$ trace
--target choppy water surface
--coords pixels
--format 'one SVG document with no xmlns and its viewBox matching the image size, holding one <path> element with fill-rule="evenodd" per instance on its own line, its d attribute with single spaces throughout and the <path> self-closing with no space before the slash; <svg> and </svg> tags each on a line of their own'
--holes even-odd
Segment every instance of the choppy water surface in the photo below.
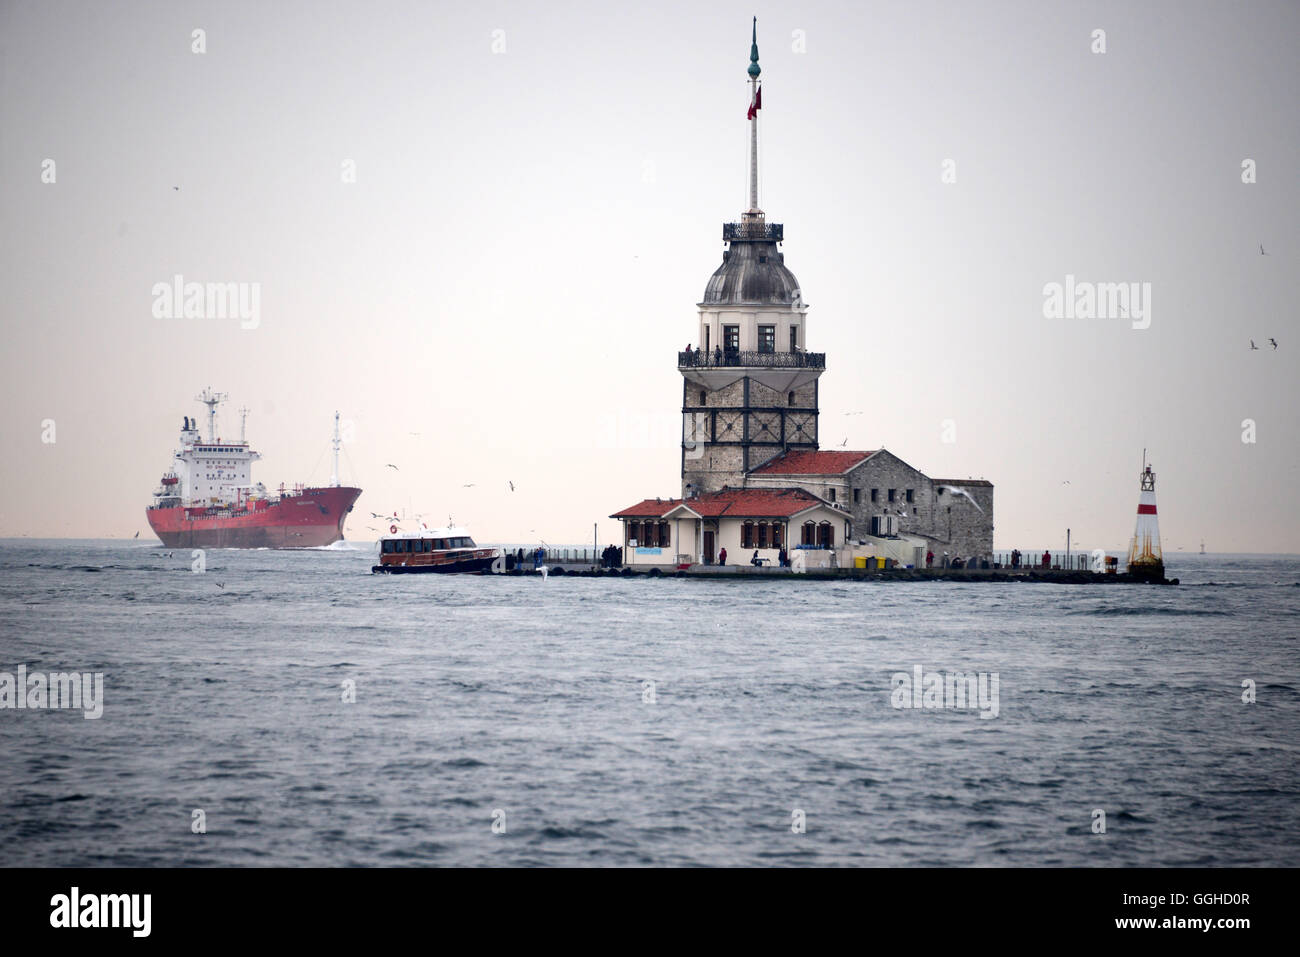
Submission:
<svg viewBox="0 0 1300 957">
<path fill-rule="evenodd" d="M 209 551 L 206 574 L 191 573 L 189 553 L 130 542 L 0 542 L 0 671 L 104 671 L 105 713 L 96 721 L 68 711 L 0 710 L 0 865 L 558 865 L 809 864 L 922 865 L 1300 865 L 1300 648 L 1300 558 L 1180 556 L 1170 566 L 1179 588 L 1023 584 L 768 582 L 368 575 L 373 550 Z M 899 710 L 891 706 L 891 674 L 927 670 L 999 673 L 999 715 L 985 721 L 973 710 Z M 1242 704 L 1242 680 L 1254 680 L 1258 702 Z M 191 833 L 193 809 L 205 811 L 207 833 Z M 1093 834 L 1093 809 L 1106 811 L 1106 834 Z M 807 833 L 792 833 L 794 810 L 805 813 Z M 346 680 L 355 681 L 356 703 L 342 701 Z M 496 810 L 504 811 L 505 833 L 492 832 Z"/>
</svg>

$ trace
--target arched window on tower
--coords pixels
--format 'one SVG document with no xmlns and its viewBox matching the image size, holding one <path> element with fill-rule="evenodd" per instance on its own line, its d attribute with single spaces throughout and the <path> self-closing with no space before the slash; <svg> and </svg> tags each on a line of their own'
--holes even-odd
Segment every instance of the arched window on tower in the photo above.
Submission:
<svg viewBox="0 0 1300 957">
<path fill-rule="evenodd" d="M 707 390 L 700 390 L 700 405 L 702 406 L 707 405 Z"/>
<path fill-rule="evenodd" d="M 788 406 L 794 406 L 795 402 L 795 394 L 792 390 L 788 395 Z"/>
</svg>

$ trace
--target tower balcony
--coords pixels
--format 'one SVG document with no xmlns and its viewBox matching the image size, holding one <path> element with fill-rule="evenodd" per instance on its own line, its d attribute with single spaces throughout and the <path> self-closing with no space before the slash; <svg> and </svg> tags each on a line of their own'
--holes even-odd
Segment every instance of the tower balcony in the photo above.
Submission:
<svg viewBox="0 0 1300 957">
<path fill-rule="evenodd" d="M 723 240 L 727 242 L 743 241 L 783 242 L 783 224 L 777 223 L 765 223 L 760 216 L 756 216 L 751 220 L 723 224 Z"/>
<path fill-rule="evenodd" d="M 678 353 L 678 367 L 686 381 L 710 390 L 716 390 L 744 378 L 754 380 L 782 393 L 816 380 L 825 369 L 825 354 L 804 352 L 717 351 L 706 353 L 694 351 Z"/>
<path fill-rule="evenodd" d="M 806 352 L 715 351 L 711 353 L 698 350 L 678 352 L 678 370 L 711 369 L 825 369 L 825 354 Z"/>
</svg>

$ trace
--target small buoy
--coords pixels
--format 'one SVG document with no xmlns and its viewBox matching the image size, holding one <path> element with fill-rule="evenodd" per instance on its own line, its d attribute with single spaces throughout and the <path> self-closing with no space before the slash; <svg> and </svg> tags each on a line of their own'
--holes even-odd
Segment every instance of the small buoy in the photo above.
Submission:
<svg viewBox="0 0 1300 957">
<path fill-rule="evenodd" d="M 398 533 L 398 528 L 395 524 L 390 526 L 390 532 L 394 534 Z"/>
</svg>

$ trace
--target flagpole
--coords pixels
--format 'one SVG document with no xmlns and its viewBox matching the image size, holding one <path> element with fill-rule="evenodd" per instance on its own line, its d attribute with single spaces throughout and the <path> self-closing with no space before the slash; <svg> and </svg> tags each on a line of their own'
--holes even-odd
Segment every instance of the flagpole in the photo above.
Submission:
<svg viewBox="0 0 1300 957">
<path fill-rule="evenodd" d="M 751 212 L 758 210 L 757 168 L 758 164 L 757 152 L 758 142 L 757 124 L 758 120 L 758 111 L 755 109 L 751 121 L 750 166 L 750 187 L 749 208 Z M 757 79 L 751 79 L 751 105 L 757 95 Z"/>
<path fill-rule="evenodd" d="M 758 79 L 761 71 L 756 40 L 756 15 L 753 21 L 753 29 L 750 62 L 748 69 L 751 86 L 751 108 L 750 179 L 750 191 L 749 212 L 758 212 L 758 181 L 757 177 L 758 159 L 757 155 L 758 141 L 757 123 L 758 111 L 755 107 L 757 103 L 758 89 Z"/>
</svg>

